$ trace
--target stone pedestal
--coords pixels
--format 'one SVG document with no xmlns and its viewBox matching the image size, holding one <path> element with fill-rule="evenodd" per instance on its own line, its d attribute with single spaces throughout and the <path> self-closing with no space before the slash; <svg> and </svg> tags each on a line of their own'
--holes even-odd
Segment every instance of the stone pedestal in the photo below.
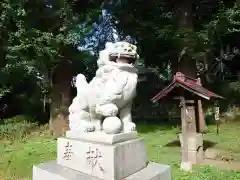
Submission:
<svg viewBox="0 0 240 180">
<path fill-rule="evenodd" d="M 88 180 L 101 180 L 112 180 L 133 179 L 150 180 L 148 179 L 157 180 L 171 180 L 170 166 L 153 163 L 148 163 L 145 145 L 141 140 L 137 138 L 137 133 L 135 132 L 112 135 L 108 135 L 103 132 L 81 133 L 81 134 L 74 132 L 67 132 L 67 138 L 59 138 L 57 143 L 57 160 L 41 164 L 33 167 L 33 180 L 38 180 L 42 179 L 47 180 Z"/>
<path fill-rule="evenodd" d="M 188 162 L 195 164 L 200 163 L 203 159 L 204 155 L 203 148 L 203 138 L 201 133 L 191 133 L 187 135 L 187 139 L 188 145 L 187 144 L 188 150 Z M 184 145 L 183 143 L 182 134 L 179 135 L 181 146 L 182 150 Z"/>
</svg>

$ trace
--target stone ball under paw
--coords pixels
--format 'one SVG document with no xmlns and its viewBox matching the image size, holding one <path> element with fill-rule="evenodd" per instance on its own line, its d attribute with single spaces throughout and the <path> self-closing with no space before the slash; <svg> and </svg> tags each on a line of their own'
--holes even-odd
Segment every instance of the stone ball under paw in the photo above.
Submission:
<svg viewBox="0 0 240 180">
<path fill-rule="evenodd" d="M 109 117 L 105 118 L 102 125 L 103 129 L 104 132 L 108 134 L 115 134 L 120 133 L 122 128 L 122 124 L 121 120 L 117 117 Z"/>
</svg>

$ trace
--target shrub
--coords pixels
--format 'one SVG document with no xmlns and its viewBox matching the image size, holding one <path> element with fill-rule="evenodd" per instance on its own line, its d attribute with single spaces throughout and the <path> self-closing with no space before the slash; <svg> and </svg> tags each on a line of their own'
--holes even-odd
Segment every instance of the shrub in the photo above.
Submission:
<svg viewBox="0 0 240 180">
<path fill-rule="evenodd" d="M 15 116 L 15 117 L 7 119 L 2 120 L 1 124 L 0 125 L 0 139 L 10 139 L 8 140 L 20 139 L 27 135 L 28 134 L 34 129 L 39 126 L 38 125 L 37 123 L 33 123 L 30 121 L 24 116 Z"/>
</svg>

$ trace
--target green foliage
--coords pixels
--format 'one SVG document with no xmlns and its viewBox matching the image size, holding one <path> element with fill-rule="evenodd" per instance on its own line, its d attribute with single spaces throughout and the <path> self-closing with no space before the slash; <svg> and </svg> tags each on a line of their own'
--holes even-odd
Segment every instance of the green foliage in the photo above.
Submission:
<svg viewBox="0 0 240 180">
<path fill-rule="evenodd" d="M 14 117 L 9 119 L 5 119 L 1 121 L 0 128 L 0 139 L 4 139 L 11 140 L 11 141 L 21 139 L 28 135 L 31 132 L 36 128 L 38 127 L 37 123 L 28 122 L 30 121 L 25 119 L 27 118 L 24 116 L 16 116 Z"/>
<path fill-rule="evenodd" d="M 209 22 L 210 23 L 205 24 L 204 30 L 199 33 L 199 34 L 204 40 L 205 44 L 207 44 L 214 45 L 218 43 L 223 44 L 223 38 L 229 36 L 229 34 L 239 32 L 240 24 L 240 11 L 238 7 L 235 6 L 231 8 L 224 8 L 220 10 L 219 11 L 216 15 L 216 18 Z M 230 43 L 232 42 L 227 42 Z"/>
<path fill-rule="evenodd" d="M 0 96 L 5 97 L 14 95 L 17 102 L 21 104 L 26 114 L 30 114 L 36 116 L 43 109 L 43 104 L 49 102 L 49 91 L 51 90 L 52 76 L 56 68 L 61 64 L 66 61 L 74 67 L 71 74 L 75 75 L 78 72 L 86 72 L 91 74 L 92 58 L 87 53 L 78 51 L 77 47 L 89 31 L 92 23 L 97 17 L 100 12 L 99 8 L 102 2 L 100 0 L 93 2 L 83 2 L 79 0 L 72 0 L 48 1 L 42 0 L 32 1 L 28 0 L 24 1 L 11 1 L 5 0 L 0 2 L 1 15 L 0 19 L 0 72 L 1 77 L 0 84 Z M 86 63 L 88 67 L 86 71 Z"/>
<path fill-rule="evenodd" d="M 64 56 L 62 52 L 64 47 L 73 44 L 73 47 L 82 38 L 87 31 L 88 33 L 88 27 L 77 28 L 78 24 L 82 23 L 79 19 L 83 18 L 89 15 L 88 20 L 92 17 L 88 14 L 79 14 L 73 13 L 70 4 L 62 0 L 57 3 L 50 3 L 48 6 L 45 1 L 40 1 L 40 0 L 36 3 L 32 3 L 29 1 L 24 1 L 21 3 L 19 3 L 17 7 L 11 7 L 14 13 L 13 22 L 17 28 L 12 31 L 9 38 L 8 56 L 7 57 L 10 61 L 14 62 L 19 61 L 26 61 L 36 68 L 41 72 L 45 72 L 53 67 L 60 62 L 63 56 Z M 85 24 L 85 20 L 87 19 L 82 19 Z"/>
<path fill-rule="evenodd" d="M 112 8 L 113 13 L 116 19 L 118 19 L 117 26 L 121 32 L 131 35 L 137 39 L 141 57 L 143 57 L 146 65 L 163 69 L 165 69 L 170 61 L 173 69 L 176 64 L 176 62 L 181 54 L 184 45 L 185 49 L 184 53 L 189 55 L 198 64 L 199 72 L 201 69 L 200 67 L 204 67 L 204 59 L 209 53 L 215 56 L 215 54 L 220 52 L 222 44 L 224 47 L 227 43 L 222 41 L 230 34 L 239 32 L 239 8 L 234 0 L 229 1 L 213 0 L 208 1 L 204 0 L 187 2 L 192 6 L 188 13 L 189 15 L 188 22 L 182 22 L 181 15 L 181 10 L 186 7 L 187 10 L 188 6 L 183 3 L 163 0 L 149 1 L 147 5 L 144 1 L 123 1 Z M 190 27 L 186 28 L 180 25 L 185 23 L 189 23 Z"/>
</svg>

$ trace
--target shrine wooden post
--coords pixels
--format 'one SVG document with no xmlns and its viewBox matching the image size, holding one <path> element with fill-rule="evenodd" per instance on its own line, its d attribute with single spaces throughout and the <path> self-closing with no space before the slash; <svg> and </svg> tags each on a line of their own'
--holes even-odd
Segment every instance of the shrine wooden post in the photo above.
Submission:
<svg viewBox="0 0 240 180">
<path fill-rule="evenodd" d="M 186 102 L 184 97 L 182 96 L 181 95 L 180 100 L 181 113 L 181 117 L 182 133 L 182 138 L 183 144 L 184 144 L 186 145 L 182 146 L 182 161 L 184 162 L 188 162 L 188 144 L 187 140 L 188 142 L 187 135 L 187 122 L 185 121 L 186 117 Z"/>
</svg>

